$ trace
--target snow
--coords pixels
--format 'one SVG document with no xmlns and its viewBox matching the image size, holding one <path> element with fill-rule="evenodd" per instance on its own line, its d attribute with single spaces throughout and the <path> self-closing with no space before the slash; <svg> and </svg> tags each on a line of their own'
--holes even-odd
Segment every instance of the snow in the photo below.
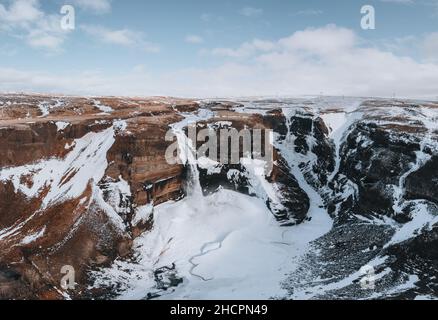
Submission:
<svg viewBox="0 0 438 320">
<path fill-rule="evenodd" d="M 39 108 L 42 114 L 41 117 L 45 117 L 49 115 L 49 107 L 47 102 L 42 102 L 38 104 L 38 108 Z"/>
<path fill-rule="evenodd" d="M 117 181 L 107 181 L 103 182 L 100 188 L 96 187 L 94 191 L 94 197 L 101 206 L 107 213 L 116 225 L 121 226 L 123 225 L 123 220 L 119 217 L 130 213 L 131 195 L 132 197 L 130 185 L 120 175 Z M 105 193 L 105 201 L 103 198 L 103 193 L 101 189 L 104 189 Z M 124 226 L 120 229 L 124 230 Z"/>
<path fill-rule="evenodd" d="M 122 280 L 128 286 L 119 299 L 145 299 L 146 293 L 154 291 L 153 271 L 164 266 L 171 266 L 174 262 L 179 275 L 185 282 L 172 293 L 162 297 L 168 299 L 221 299 L 225 297 L 231 299 L 268 299 L 285 293 L 281 287 L 281 282 L 295 266 L 299 256 L 305 252 L 309 242 L 320 235 L 321 231 L 316 224 L 310 222 L 296 227 L 281 228 L 261 199 L 252 198 L 232 191 L 221 190 L 206 198 L 189 197 L 177 202 L 165 203 L 154 208 L 154 228 L 135 241 L 136 250 L 140 255 L 138 265 L 119 261 L 113 268 L 105 270 L 98 276 L 106 282 Z"/>
<path fill-rule="evenodd" d="M 44 118 L 50 115 L 50 110 L 61 107 L 65 105 L 65 102 L 61 100 L 57 99 L 50 101 L 44 101 L 40 102 L 37 106 L 42 114 L 40 117 L 40 118 Z"/>
<path fill-rule="evenodd" d="M 288 274 L 297 268 L 299 259 L 309 248 L 311 242 L 331 230 L 332 221 L 325 210 L 320 208 L 322 201 L 317 192 L 308 185 L 298 167 L 293 168 L 301 186 L 310 195 L 312 206 L 309 213 L 312 220 L 294 227 L 281 227 L 267 207 L 265 199 L 269 198 L 279 203 L 276 190 L 265 178 L 265 162 L 258 160 L 243 159 L 242 164 L 246 169 L 256 193 L 264 195 L 259 198 L 254 198 L 235 192 L 221 189 L 212 195 L 204 197 L 200 189 L 198 166 L 211 168 L 216 165 L 204 159 L 196 160 L 191 140 L 184 133 L 183 128 L 191 122 L 211 116 L 209 112 L 203 112 L 199 115 L 186 115 L 184 120 L 172 126 L 180 147 L 180 161 L 190 166 L 192 190 L 186 198 L 178 202 L 170 202 L 151 208 L 142 209 L 140 216 L 148 217 L 153 214 L 154 225 L 152 230 L 136 240 L 134 246 L 138 256 L 138 263 L 130 263 L 126 261 L 116 261 L 112 268 L 98 271 L 95 286 L 122 284 L 121 299 L 144 299 L 149 292 L 157 292 L 156 284 L 154 280 L 154 270 L 175 265 L 177 276 L 183 278 L 184 282 L 173 291 L 169 290 L 162 298 L 170 299 L 265 299 L 287 295 L 281 284 Z M 230 177 L 240 173 L 229 172 Z M 291 157 L 289 163 L 294 164 Z"/>
<path fill-rule="evenodd" d="M 59 132 L 65 130 L 70 124 L 71 123 L 60 121 L 56 122 L 55 124 L 57 127 L 57 131 Z"/>
<path fill-rule="evenodd" d="M 343 111 L 336 113 L 324 114 L 320 116 L 326 124 L 330 127 L 331 131 L 329 136 L 334 142 L 336 151 L 335 156 L 335 168 L 333 172 L 328 179 L 330 181 L 334 180 L 336 176 L 339 172 L 341 159 L 340 153 L 342 145 L 350 132 L 350 129 L 354 123 L 360 119 L 363 115 L 363 112 L 360 111 L 360 107 L 362 102 L 361 100 L 357 101 L 351 101 L 347 104 L 344 103 L 341 109 Z"/>
<path fill-rule="evenodd" d="M 34 242 L 43 236 L 45 232 L 46 228 L 45 226 L 43 229 L 38 232 L 34 234 L 32 234 L 24 238 L 21 242 L 21 244 L 26 245 L 30 244 L 30 243 Z"/>
<path fill-rule="evenodd" d="M 110 107 L 102 104 L 101 101 L 97 100 L 93 100 L 94 107 L 95 107 L 99 110 L 100 110 L 102 115 L 107 114 L 109 114 L 113 112 L 114 110 Z"/>
<path fill-rule="evenodd" d="M 330 231 L 333 225 L 333 222 L 328 213 L 324 207 L 324 202 L 319 194 L 306 180 L 303 173 L 300 168 L 300 165 L 304 159 L 302 155 L 295 152 L 295 141 L 291 132 L 288 132 L 286 139 L 282 142 L 276 141 L 275 145 L 283 157 L 287 162 L 291 170 L 292 175 L 296 178 L 301 189 L 308 195 L 310 202 L 310 209 L 309 207 L 308 217 L 312 219 L 310 223 L 308 222 L 303 224 L 307 226 L 312 226 L 315 230 L 314 232 L 320 237 L 324 235 Z M 284 110 L 286 117 L 290 119 L 290 114 L 294 110 Z M 291 128 L 289 124 L 287 128 Z"/>
<path fill-rule="evenodd" d="M 205 157 L 201 157 L 197 160 L 198 166 L 202 169 L 207 170 L 207 173 L 208 175 L 217 174 L 221 173 L 222 167 L 222 166 L 219 162 L 209 159 L 211 158 Z"/>
<path fill-rule="evenodd" d="M 321 117 L 328 128 L 329 128 L 331 137 L 337 133 L 343 131 L 341 130 L 345 125 L 347 121 L 347 114 L 343 111 L 339 111 L 341 112 L 334 112 L 322 114 Z"/>
<path fill-rule="evenodd" d="M 12 181 L 16 192 L 20 192 L 29 198 L 34 198 L 40 195 L 46 187 L 49 191 L 42 201 L 42 209 L 49 207 L 69 199 L 73 199 L 79 197 L 85 190 L 90 181 L 98 182 L 103 178 L 108 164 L 106 156 L 108 151 L 112 146 L 115 140 L 114 136 L 115 132 L 113 126 L 103 131 L 96 133 L 92 132 L 79 139 L 75 139 L 73 148 L 64 159 L 53 159 L 19 167 L 5 168 L 0 170 L 0 182 Z M 32 178 L 33 185 L 30 186 L 22 182 L 22 176 L 28 176 Z"/>
<path fill-rule="evenodd" d="M 408 177 L 413 173 L 417 171 L 424 166 L 427 162 L 431 160 L 431 155 L 425 151 L 429 148 L 438 151 L 438 144 L 432 138 L 436 129 L 438 129 L 437 119 L 438 113 L 432 109 L 423 107 L 418 117 L 428 131 L 420 143 L 420 150 L 416 152 L 416 160 L 411 166 L 400 178 L 398 186 L 394 186 L 394 203 L 393 210 L 397 213 L 402 213 L 407 205 L 412 205 L 413 209 L 411 215 L 413 219 L 403 225 L 399 226 L 396 233 L 386 247 L 406 241 L 415 237 L 424 230 L 431 230 L 434 224 L 438 223 L 438 216 L 432 213 L 427 202 L 418 200 L 414 201 L 407 201 L 404 199 L 405 193 L 405 184 Z"/>
<path fill-rule="evenodd" d="M 420 301 L 435 301 L 436 299 L 436 297 L 424 295 L 420 295 L 416 297 L 415 300 Z"/>
<path fill-rule="evenodd" d="M 117 135 L 127 131 L 128 123 L 124 120 L 115 120 L 112 127 L 98 133 L 91 133 L 65 146 L 69 152 L 64 159 L 52 159 L 20 167 L 0 169 L 0 182 L 12 181 L 15 190 L 31 198 L 41 195 L 45 187 L 49 189 L 42 201 L 42 210 L 60 202 L 81 196 L 88 184 L 92 182 L 92 196 L 90 200 L 101 208 L 120 231 L 125 232 L 126 226 L 121 216 L 134 208 L 133 226 L 153 220 L 153 229 L 134 240 L 136 262 L 117 260 L 111 268 L 100 270 L 94 274 L 97 278 L 96 287 L 112 284 L 121 285 L 120 299 L 144 299 L 148 293 L 160 293 L 163 299 L 263 299 L 290 297 L 281 284 L 294 272 L 298 272 L 305 255 L 316 250 L 311 243 L 332 230 L 333 222 L 324 206 L 322 197 L 306 178 L 306 172 L 317 159 L 311 151 L 304 155 L 295 152 L 295 138 L 289 131 L 285 140 L 274 142 L 301 188 L 310 198 L 309 220 L 297 226 L 282 227 L 265 204 L 269 201 L 272 209 L 282 209 L 281 196 L 275 185 L 266 180 L 266 162 L 259 160 L 241 159 L 241 165 L 246 171 L 230 170 L 227 175 L 231 182 L 243 174 L 248 180 L 251 197 L 231 191 L 220 189 L 210 196 L 203 196 L 199 180 L 199 168 L 207 170 L 208 174 L 221 173 L 221 164 L 205 157 L 196 158 L 194 145 L 183 129 L 190 124 L 213 118 L 214 112 L 201 108 L 198 113 L 180 113 L 185 119 L 171 126 L 178 142 L 180 162 L 189 166 L 191 183 L 187 197 L 177 202 L 168 202 L 154 207 L 154 203 L 138 207 L 126 207 L 132 195 L 130 185 L 121 176 L 116 180 L 102 181 L 107 165 L 106 155 Z M 431 228 L 438 223 L 438 217 L 432 213 L 426 201 L 404 201 L 405 183 L 408 176 L 422 167 L 431 158 L 425 150 L 437 150 L 433 135 L 437 127 L 436 111 L 425 107 L 421 111 L 421 120 L 428 131 L 422 142 L 421 150 L 416 153 L 417 159 L 394 187 L 395 211 L 400 213 L 408 203 L 413 205 L 412 221 L 400 225 L 385 217 L 376 221 L 357 216 L 368 223 L 390 224 L 396 228 L 394 236 L 384 248 L 406 241 Z M 330 130 L 329 137 L 336 147 L 336 166 L 329 180 L 336 182 L 336 178 L 348 180 L 339 174 L 341 147 L 356 121 L 364 117 L 361 99 L 333 99 L 314 99 L 310 108 L 325 121 Z M 362 273 L 354 271 L 346 277 L 329 282 L 324 279 L 310 283 L 307 287 L 294 291 L 292 299 L 310 299 L 327 292 L 344 288 L 361 279 Z M 177 277 L 183 278 L 183 284 L 163 292 L 158 289 L 154 272 L 159 268 L 174 266 Z M 275 103 L 259 101 L 245 101 L 241 112 L 265 114 Z M 288 119 L 299 112 L 306 112 L 306 99 L 290 101 L 283 106 L 283 112 Z M 414 288 L 419 279 L 414 275 L 407 275 L 406 281 L 385 291 L 386 296 Z M 16 235 L 25 224 L 33 219 L 34 214 L 24 222 L 0 231 L 0 240 Z M 357 193 L 357 185 L 347 180 L 337 195 L 344 198 Z M 24 238 L 21 244 L 29 244 L 44 236 L 45 228 Z M 368 264 L 374 267 L 384 266 L 387 257 L 377 257 Z M 94 100 L 95 106 L 105 114 L 113 112 L 112 108 L 102 105 L 100 101 Z M 385 266 L 376 277 L 376 281 L 389 276 L 392 270 Z M 50 114 L 50 103 L 40 105 L 44 117 Z M 60 121 L 56 123 L 59 132 L 70 124 Z M 379 248 L 375 247 L 361 252 L 378 254 Z M 30 177 L 34 183 L 30 186 L 23 182 L 23 177 Z M 215 125 L 228 126 L 232 123 L 221 121 Z M 306 140 L 310 146 L 315 143 L 313 136 Z M 370 143 L 358 137 L 358 143 Z M 381 110 L 388 114 L 393 111 Z"/>
<path fill-rule="evenodd" d="M 113 225 L 117 227 L 119 231 L 124 232 L 126 229 L 126 227 L 123 220 L 115 208 L 106 202 L 105 201 L 103 195 L 103 191 L 97 186 L 93 184 L 93 189 L 92 198 L 106 214 L 112 223 Z"/>
<path fill-rule="evenodd" d="M 270 174 L 270 171 L 267 175 L 266 171 L 267 165 L 266 161 L 255 159 L 247 158 L 243 158 L 240 160 L 242 167 L 246 168 L 245 169 L 245 176 L 247 177 L 249 185 L 249 190 L 251 194 L 255 194 L 259 198 L 265 201 L 270 200 L 270 205 L 274 212 L 279 211 L 285 209 L 281 202 L 278 191 L 275 184 L 270 183 L 266 180 L 266 176 Z"/>
<path fill-rule="evenodd" d="M 324 280 L 330 280 L 328 279 L 320 279 L 316 282 L 314 286 L 308 286 L 301 290 L 296 290 L 291 298 L 297 300 L 309 300 L 319 295 L 322 295 L 331 291 L 344 288 L 350 285 L 364 277 L 364 274 L 360 270 L 356 272 L 335 282 L 330 282 L 326 284 L 323 283 Z M 386 262 L 387 257 L 378 257 L 369 262 L 366 267 L 371 267 L 375 269 Z M 385 269 L 381 274 L 375 276 L 374 280 L 378 281 L 377 280 L 388 274 L 389 274 L 390 270 Z"/>
<path fill-rule="evenodd" d="M 125 120 L 118 119 L 113 121 L 113 126 L 117 135 L 132 135 L 132 132 L 127 130 L 129 125 L 127 121 Z"/>
<path fill-rule="evenodd" d="M 228 127 L 232 126 L 232 122 L 228 121 L 219 121 L 214 124 L 220 127 Z"/>
<path fill-rule="evenodd" d="M 399 227 L 390 242 L 386 244 L 385 248 L 389 247 L 396 244 L 404 242 L 417 236 L 424 231 L 431 231 L 433 226 L 438 223 L 438 216 L 432 214 L 425 203 L 418 202 L 416 205 L 412 214 L 412 220 Z"/>
<path fill-rule="evenodd" d="M 135 213 L 135 215 L 132 220 L 132 224 L 133 226 L 137 226 L 140 223 L 144 223 L 148 221 L 153 213 L 154 208 L 153 203 L 150 203 L 150 204 L 136 208 Z"/>
<path fill-rule="evenodd" d="M 195 141 L 192 141 L 185 133 L 184 129 L 194 125 L 198 122 L 210 119 L 214 116 L 214 113 L 209 110 L 203 109 L 199 109 L 197 114 L 191 113 L 179 113 L 185 118 L 177 123 L 171 125 L 173 132 L 177 139 L 179 152 L 178 153 L 179 163 L 185 165 L 189 165 L 191 169 L 191 174 L 195 176 L 192 178 L 193 185 L 190 191 L 199 197 L 202 193 L 202 191 L 199 180 L 198 162 L 197 155 L 197 151 L 195 147 Z M 200 161 L 206 164 L 205 159 Z"/>
</svg>

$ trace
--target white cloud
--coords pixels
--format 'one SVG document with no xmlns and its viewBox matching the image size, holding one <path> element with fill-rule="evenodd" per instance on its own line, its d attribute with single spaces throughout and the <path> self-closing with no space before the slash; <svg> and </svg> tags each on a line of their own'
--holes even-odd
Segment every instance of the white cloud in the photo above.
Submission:
<svg viewBox="0 0 438 320">
<path fill-rule="evenodd" d="M 68 32 L 61 29 L 60 24 L 60 16 L 47 14 L 40 9 L 40 2 L 37 0 L 12 0 L 7 8 L 0 3 L 0 31 L 6 32 L 10 35 L 23 39 L 32 47 L 45 49 L 51 52 L 56 52 L 61 50 L 61 46 L 65 40 Z"/>
<path fill-rule="evenodd" d="M 109 0 L 74 0 L 72 4 L 76 5 L 82 9 L 87 11 L 91 11 L 91 12 L 100 14 L 107 13 L 111 11 L 111 1 Z"/>
<path fill-rule="evenodd" d="M 331 54 L 339 52 L 342 52 L 351 48 L 356 44 L 357 39 L 353 31 L 345 28 L 340 28 L 334 25 L 330 25 L 319 29 L 309 28 L 303 31 L 299 31 L 287 38 L 280 39 L 278 43 L 287 50 L 292 51 L 300 51 L 309 52 L 312 54 Z"/>
<path fill-rule="evenodd" d="M 200 44 L 204 42 L 204 39 L 201 37 L 197 35 L 187 35 L 185 38 L 185 42 L 192 44 Z"/>
<path fill-rule="evenodd" d="M 258 8 L 248 7 L 244 7 L 238 12 L 242 15 L 248 17 L 257 17 L 262 15 L 263 14 L 263 10 Z"/>
<path fill-rule="evenodd" d="M 0 4 L 0 24 L 8 26 L 24 26 L 28 24 L 36 21 L 41 18 L 44 14 L 39 8 L 39 4 L 38 0 L 16 0 L 11 2 L 9 8 L 6 8 L 4 5 Z"/>
<path fill-rule="evenodd" d="M 87 33 L 95 38 L 100 41 L 109 44 L 118 45 L 128 47 L 137 47 L 147 52 L 159 52 L 160 50 L 159 46 L 144 40 L 144 35 L 143 33 L 127 29 L 112 30 L 101 26 L 89 25 L 83 25 L 81 28 Z"/>
<path fill-rule="evenodd" d="M 109 95 L 167 95 L 193 97 L 235 96 L 256 95 L 295 95 L 323 93 L 333 95 L 392 96 L 394 92 L 400 97 L 437 97 L 436 85 L 438 81 L 438 63 L 431 61 L 420 62 L 408 57 L 398 56 L 387 50 L 365 45 L 352 30 L 329 25 L 321 28 L 298 31 L 288 37 L 271 41 L 256 40 L 247 42 L 235 48 L 228 48 L 234 53 L 226 56 L 227 61 L 218 67 L 179 69 L 172 72 L 148 73 L 146 67 L 136 67 L 134 72 L 130 70 L 123 74 L 97 73 L 55 74 L 28 72 L 4 68 L 0 70 L 0 91 L 19 91 L 30 90 L 80 94 Z M 242 55 L 243 51 L 246 59 L 240 59 Z"/>
</svg>

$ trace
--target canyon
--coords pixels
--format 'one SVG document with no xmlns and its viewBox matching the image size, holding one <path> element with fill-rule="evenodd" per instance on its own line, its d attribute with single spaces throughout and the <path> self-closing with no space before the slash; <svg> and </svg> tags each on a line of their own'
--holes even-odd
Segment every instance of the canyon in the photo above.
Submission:
<svg viewBox="0 0 438 320">
<path fill-rule="evenodd" d="M 13 94 L 1 94 L 0 99 L 0 299 L 409 299 L 436 299 L 438 294 L 438 121 L 438 102 L 368 98 L 329 97 L 212 99 L 199 100 L 164 97 L 85 97 Z M 273 166 L 268 172 L 259 170 L 267 164 L 240 155 L 240 163 L 223 163 L 196 158 L 189 149 L 188 125 L 193 124 L 218 132 L 224 129 L 272 130 Z M 65 290 L 61 286 L 63 266 L 72 266 L 75 271 L 75 290 Z M 175 142 L 183 155 L 179 163 L 166 162 L 166 151 Z M 373 289 L 362 288 L 363 267 L 372 268 Z M 170 129 L 176 134 L 173 140 L 165 139 Z"/>
</svg>

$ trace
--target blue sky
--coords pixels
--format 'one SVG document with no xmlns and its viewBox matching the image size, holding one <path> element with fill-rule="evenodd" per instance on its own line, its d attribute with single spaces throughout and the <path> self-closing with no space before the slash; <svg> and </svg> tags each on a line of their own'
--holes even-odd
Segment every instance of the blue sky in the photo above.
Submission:
<svg viewBox="0 0 438 320">
<path fill-rule="evenodd" d="M 30 91 L 72 94 L 209 96 L 277 95 L 326 94 L 363 95 L 438 96 L 438 60 L 438 0 L 377 0 L 373 1 L 337 0 L 252 0 L 217 1 L 211 0 L 164 0 L 158 1 L 126 0 L 0 0 L 0 91 Z M 65 4 L 72 4 L 76 10 L 76 27 L 74 31 L 60 30 L 60 8 Z M 364 5 L 374 5 L 376 12 L 376 30 L 362 30 L 360 9 Z"/>
</svg>

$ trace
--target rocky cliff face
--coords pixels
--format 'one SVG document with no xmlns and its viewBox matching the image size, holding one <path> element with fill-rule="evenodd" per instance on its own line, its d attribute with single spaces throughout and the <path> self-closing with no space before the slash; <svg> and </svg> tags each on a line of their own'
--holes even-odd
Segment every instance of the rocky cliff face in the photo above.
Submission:
<svg viewBox="0 0 438 320">
<path fill-rule="evenodd" d="M 0 299 L 28 298 L 51 299 L 76 298 L 157 298 L 161 297 L 208 298 L 399 298 L 436 297 L 438 261 L 436 234 L 438 196 L 436 192 L 438 156 L 437 125 L 438 105 L 431 102 L 396 101 L 340 98 L 222 101 L 195 101 L 166 98 L 99 98 L 5 95 L 0 97 Z M 165 157 L 167 148 L 176 141 L 180 148 L 190 122 L 218 133 L 223 129 L 273 129 L 274 165 L 267 174 L 259 174 L 256 161 L 242 161 L 238 164 L 224 164 L 200 159 L 195 163 L 169 164 Z M 66 265 L 74 267 L 77 286 L 74 290 L 63 290 L 61 268 Z M 360 285 L 364 275 L 375 282 L 374 289 L 363 289 Z M 169 129 L 180 135 L 173 142 L 165 139 Z M 363 267 L 372 268 L 373 274 L 361 274 Z"/>
</svg>

